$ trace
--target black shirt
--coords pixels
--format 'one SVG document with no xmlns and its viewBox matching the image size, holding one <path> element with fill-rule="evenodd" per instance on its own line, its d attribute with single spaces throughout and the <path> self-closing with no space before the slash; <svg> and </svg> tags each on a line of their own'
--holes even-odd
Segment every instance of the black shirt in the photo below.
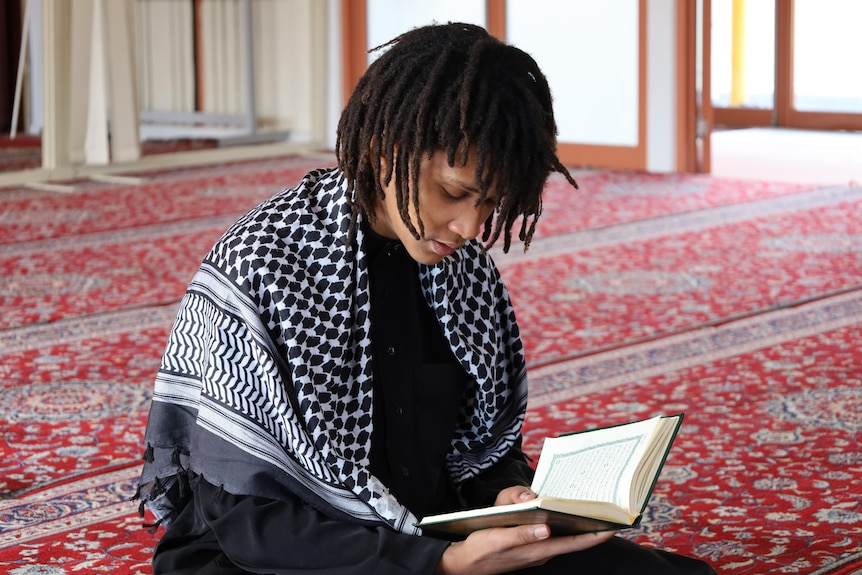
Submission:
<svg viewBox="0 0 862 575">
<path fill-rule="evenodd" d="M 386 239 L 366 230 L 366 250 L 370 264 L 371 292 L 371 334 L 374 356 L 374 402 L 371 463 L 371 471 L 387 485 L 399 501 L 418 516 L 459 507 L 458 499 L 444 466 L 446 452 L 450 446 L 469 379 L 447 344 L 433 312 L 426 303 L 419 284 L 417 265 L 400 242 Z"/>
</svg>

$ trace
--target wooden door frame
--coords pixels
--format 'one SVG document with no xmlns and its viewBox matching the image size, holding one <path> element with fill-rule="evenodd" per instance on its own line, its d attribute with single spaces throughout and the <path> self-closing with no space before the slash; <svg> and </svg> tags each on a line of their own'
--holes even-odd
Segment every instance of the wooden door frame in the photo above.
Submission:
<svg viewBox="0 0 862 575">
<path fill-rule="evenodd" d="M 486 9 L 487 31 L 502 41 L 505 41 L 507 34 L 506 5 L 506 0 L 486 0 Z"/>
<path fill-rule="evenodd" d="M 346 105 L 355 87 L 368 66 L 367 47 L 367 0 L 341 0 L 340 8 L 341 12 L 342 81 L 342 105 Z"/>
<path fill-rule="evenodd" d="M 617 169 L 646 170 L 646 99 L 647 81 L 646 77 L 647 47 L 647 0 L 639 0 L 638 83 L 638 144 L 634 146 L 621 146 L 566 143 L 558 143 L 558 155 L 562 163 L 569 165 L 590 166 Z M 367 0 L 341 0 L 342 68 L 343 103 L 347 102 L 355 86 L 367 67 Z M 506 36 L 506 0 L 486 0 L 486 25 L 489 32 L 505 42 Z"/>
<path fill-rule="evenodd" d="M 680 172 L 697 172 L 699 164 L 699 151 L 697 141 L 699 99 L 697 89 L 697 11 L 696 2 L 676 2 L 676 118 L 676 169 Z"/>
<path fill-rule="evenodd" d="M 677 2 L 676 7 L 676 111 L 676 168 L 677 172 L 707 173 L 711 172 L 711 134 L 714 124 L 713 111 L 711 103 L 711 85 L 710 80 L 711 60 L 710 37 L 711 31 L 710 12 L 711 0 L 696 0 L 692 2 Z M 701 27 L 698 31 L 697 22 L 698 1 L 703 11 Z M 697 90 L 698 70 L 699 63 L 701 68 L 701 90 Z M 698 39 L 699 35 L 701 43 L 701 60 L 698 62 Z"/>
</svg>

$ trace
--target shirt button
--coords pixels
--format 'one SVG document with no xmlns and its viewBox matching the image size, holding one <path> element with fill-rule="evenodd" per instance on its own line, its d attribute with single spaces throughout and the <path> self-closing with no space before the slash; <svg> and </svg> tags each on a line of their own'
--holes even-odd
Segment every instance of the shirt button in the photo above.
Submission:
<svg viewBox="0 0 862 575">
<path fill-rule="evenodd" d="M 410 475 L 410 471 L 409 470 L 406 466 L 402 466 L 401 470 L 401 474 L 403 477 L 407 477 Z"/>
<path fill-rule="evenodd" d="M 397 416 L 402 416 L 403 414 L 403 409 L 401 406 L 397 406 L 399 407 L 396 407 L 395 412 Z"/>
<path fill-rule="evenodd" d="M 396 354 L 396 350 L 395 346 L 390 345 L 387 349 L 387 354 L 391 356 L 393 356 Z"/>
</svg>

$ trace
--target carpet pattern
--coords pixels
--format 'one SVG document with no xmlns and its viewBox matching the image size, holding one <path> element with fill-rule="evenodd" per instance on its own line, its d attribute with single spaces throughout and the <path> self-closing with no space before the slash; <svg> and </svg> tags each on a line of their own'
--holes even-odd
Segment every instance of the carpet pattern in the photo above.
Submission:
<svg viewBox="0 0 862 575">
<path fill-rule="evenodd" d="M 614 240 L 583 247 L 575 236 L 565 250 L 545 250 L 541 241 L 533 245 L 527 258 L 519 256 L 511 265 L 505 257 L 499 260 L 507 284 L 514 285 L 513 298 L 528 348 L 528 359 L 537 364 L 588 351 L 679 331 L 709 323 L 784 306 L 836 292 L 862 287 L 862 237 L 858 223 L 862 217 L 862 188 L 835 189 L 832 204 L 809 207 L 806 201 L 814 192 L 798 198 L 797 210 L 762 215 L 750 211 L 748 219 L 704 221 L 701 213 L 695 228 L 688 214 L 662 217 L 663 235 L 639 237 L 634 226 Z"/>
<path fill-rule="evenodd" d="M 862 572 L 862 453 L 858 447 L 862 418 L 862 190 L 853 187 L 823 188 L 722 180 L 702 176 L 583 171 L 575 174 L 583 189 L 573 193 L 555 178 L 548 188 L 543 219 L 529 253 L 494 253 L 514 300 L 527 345 L 531 394 L 524 447 L 537 457 L 542 436 L 683 410 L 687 418 L 641 526 L 622 535 L 640 542 L 706 558 L 722 573 L 788 573 L 846 575 Z M 310 166 L 331 165 L 331 155 L 284 158 L 142 175 L 140 187 L 80 181 L 72 194 L 55 194 L 19 189 L 0 190 L 0 414 L 0 566 L 13 575 L 113 572 L 118 575 L 150 573 L 149 556 L 158 536 L 143 529 L 131 497 L 140 467 L 140 445 L 154 375 L 180 297 L 205 251 L 240 213 L 299 178 Z"/>
<path fill-rule="evenodd" d="M 858 344 L 862 335 L 862 295 L 856 293 L 832 298 L 663 341 L 646 344 L 535 370 L 531 380 L 533 395 L 524 443 L 534 445 L 539 438 L 561 429 L 583 429 L 614 421 L 620 422 L 665 412 L 686 411 L 686 418 L 639 533 L 625 534 L 636 540 L 707 558 L 726 573 L 855 573 L 862 565 L 862 511 L 857 494 L 862 493 L 862 457 L 857 442 L 862 426 L 862 353 Z"/>
<path fill-rule="evenodd" d="M 762 199 L 803 191 L 815 187 L 808 184 L 793 184 L 758 181 L 741 181 L 713 178 L 706 175 L 686 174 L 659 174 L 625 171 L 582 170 L 573 172 L 580 189 L 573 191 L 559 175 L 552 175 L 547 192 L 543 196 L 543 216 L 537 226 L 537 234 L 544 237 L 567 233 L 576 230 L 594 229 L 626 222 Z"/>
<path fill-rule="evenodd" d="M 88 180 L 68 183 L 76 189 L 71 195 L 21 188 L 0 189 L 0 245 L 85 234 L 230 214 L 229 220 L 298 180 L 313 166 L 332 166 L 335 160 L 330 154 L 322 154 L 318 157 L 292 157 L 213 165 L 155 173 L 122 175 L 142 180 L 141 185 L 115 184 Z"/>
</svg>

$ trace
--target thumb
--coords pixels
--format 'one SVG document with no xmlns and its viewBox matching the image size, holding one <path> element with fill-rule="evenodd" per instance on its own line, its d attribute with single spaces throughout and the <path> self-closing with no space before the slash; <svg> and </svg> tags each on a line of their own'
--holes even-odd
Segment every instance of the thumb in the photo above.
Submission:
<svg viewBox="0 0 862 575">
<path fill-rule="evenodd" d="M 535 493 L 527 488 L 518 495 L 518 499 L 521 501 L 525 501 L 534 499 L 537 497 Z"/>
<path fill-rule="evenodd" d="M 534 524 L 532 525 L 524 525 L 517 527 L 519 539 L 522 543 L 527 544 L 546 539 L 550 536 L 550 529 L 548 525 L 544 524 Z"/>
</svg>

